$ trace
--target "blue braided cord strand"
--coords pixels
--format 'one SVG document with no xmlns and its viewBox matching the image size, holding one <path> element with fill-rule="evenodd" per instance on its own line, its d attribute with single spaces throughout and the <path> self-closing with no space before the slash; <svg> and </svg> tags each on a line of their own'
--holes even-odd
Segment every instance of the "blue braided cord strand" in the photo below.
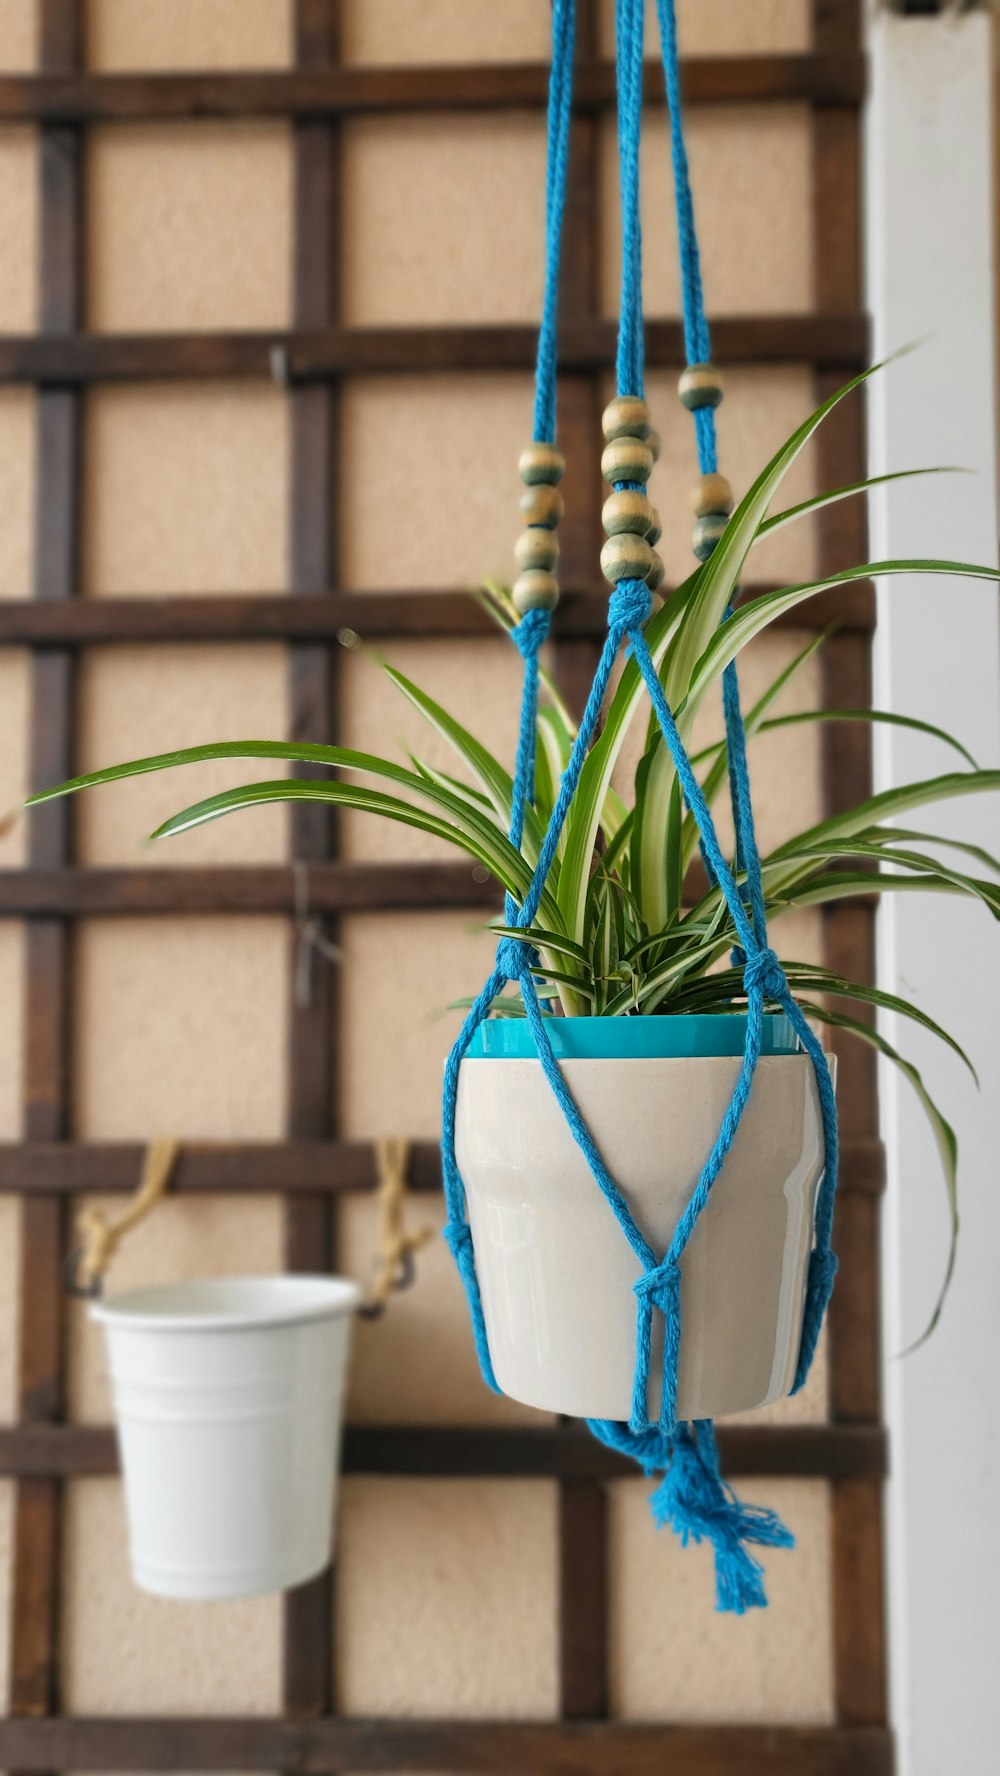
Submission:
<svg viewBox="0 0 1000 1776">
<path fill-rule="evenodd" d="M 536 441 L 555 441 L 556 331 L 559 262 L 571 113 L 575 17 L 575 0 L 554 0 L 552 16 L 553 50 L 549 92 L 545 294 L 538 346 L 534 426 Z M 496 967 L 467 1016 L 445 1066 L 442 1110 L 442 1157 L 447 1216 L 444 1235 L 456 1261 L 467 1297 L 482 1377 L 494 1391 L 499 1391 L 492 1365 L 466 1207 L 465 1193 L 455 1157 L 455 1123 L 460 1066 L 471 1040 L 505 983 L 519 975 L 520 954 L 513 961 L 501 944 Z M 510 841 L 520 849 L 526 810 L 533 799 L 538 695 L 538 654 L 550 631 L 550 613 L 531 609 L 510 633 L 525 662 L 519 731 L 512 794 Z M 513 923 L 519 908 L 509 892 L 504 902 L 508 922 Z"/>
<path fill-rule="evenodd" d="M 644 9 L 633 0 L 616 0 L 619 165 L 623 230 L 621 291 L 616 374 L 618 394 L 644 395 L 644 351 L 642 301 L 642 259 L 639 199 L 639 161 L 642 109 Z"/>
<path fill-rule="evenodd" d="M 549 85 L 544 297 L 537 352 L 534 418 L 534 440 L 554 443 L 556 434 L 556 338 L 560 253 L 570 135 L 575 22 L 575 0 L 552 0 L 552 60 Z"/>
<path fill-rule="evenodd" d="M 675 5 L 674 0 L 657 0 L 661 47 L 670 125 L 670 134 L 681 279 L 686 358 L 689 363 L 710 362 L 711 345 L 701 279 L 700 258 L 683 125 Z M 694 416 L 699 462 L 702 473 L 713 473 L 718 468 L 714 413 L 711 406 L 695 410 Z"/>
</svg>

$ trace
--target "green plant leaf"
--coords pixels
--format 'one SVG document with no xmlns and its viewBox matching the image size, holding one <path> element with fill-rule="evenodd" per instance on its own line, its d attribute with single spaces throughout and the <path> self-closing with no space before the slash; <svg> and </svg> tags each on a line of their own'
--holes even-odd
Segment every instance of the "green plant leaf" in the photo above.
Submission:
<svg viewBox="0 0 1000 1776">
<path fill-rule="evenodd" d="M 916 1093 L 930 1126 L 941 1163 L 947 1198 L 950 1227 L 949 1246 L 942 1285 L 926 1326 L 913 1348 L 925 1342 L 938 1324 L 954 1271 L 959 1224 L 957 1174 L 958 1160 L 958 1144 L 955 1132 L 928 1091 L 919 1070 L 900 1054 L 880 1032 L 845 1015 L 818 1004 L 803 1002 L 802 1009 L 811 1018 L 848 1032 L 874 1049 L 898 1068 Z"/>
<path fill-rule="evenodd" d="M 794 712 L 767 720 L 761 724 L 758 731 L 762 733 L 798 725 L 814 723 L 863 723 L 890 725 L 910 730 L 939 740 L 963 757 L 972 769 L 978 769 L 977 761 L 964 745 L 946 730 L 929 722 L 889 711 L 873 709 L 848 710 L 844 709 L 825 709 Z"/>
<path fill-rule="evenodd" d="M 879 486 L 918 477 L 947 474 L 967 474 L 973 471 L 959 467 L 944 467 L 935 466 L 890 472 L 872 477 L 814 496 L 764 520 L 759 527 L 758 536 L 763 537 L 780 529 L 800 518 L 814 513 L 830 505 L 860 494 L 864 494 Z"/>
<path fill-rule="evenodd" d="M 888 560 L 846 569 L 817 581 L 760 595 L 737 609 L 727 621 L 716 627 L 697 661 L 693 662 L 685 679 L 685 697 L 672 703 L 676 717 L 682 701 L 697 704 L 710 684 L 752 639 L 780 617 L 823 591 L 876 578 L 898 575 L 936 575 L 993 581 L 1000 581 L 1000 569 L 929 558 Z"/>
</svg>

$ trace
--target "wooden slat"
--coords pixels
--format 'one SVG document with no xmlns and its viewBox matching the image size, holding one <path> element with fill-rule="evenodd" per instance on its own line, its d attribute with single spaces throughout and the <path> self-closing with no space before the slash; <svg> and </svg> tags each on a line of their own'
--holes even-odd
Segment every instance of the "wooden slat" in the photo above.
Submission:
<svg viewBox="0 0 1000 1776">
<path fill-rule="evenodd" d="M 278 593 L 79 598 L 62 605 L 39 605 L 30 600 L 0 599 L 0 645 L 78 647 L 164 641 L 340 641 L 351 646 L 354 634 L 366 639 L 490 638 L 502 641 L 495 624 L 470 594 L 428 589 L 403 592 L 338 592 L 331 589 L 315 596 Z M 800 629 L 823 628 L 835 622 L 841 630 L 867 632 L 875 625 L 872 589 L 863 585 L 825 594 L 780 618 L 778 626 Z M 571 581 L 564 586 L 554 628 L 556 643 L 566 657 L 577 640 L 585 643 L 589 654 L 606 630 L 607 588 L 603 584 L 580 589 Z M 760 585 L 743 588 L 740 604 L 772 588 Z M 574 532 L 567 529 L 566 548 L 579 546 L 569 541 Z"/>
<path fill-rule="evenodd" d="M 39 1478 L 18 1487 L 14 1519 L 9 1708 L 14 1716 L 39 1717 L 58 1708 L 60 1488 L 53 1480 Z M 26 1198 L 21 1210 L 18 1416 L 29 1425 L 51 1425 L 63 1408 L 62 1202 L 58 1195 Z M 25 1017 L 24 1131 L 29 1140 L 58 1141 L 68 1133 L 69 936 L 64 924 L 43 919 L 31 922 L 27 932 L 24 999 Z M 71 598 L 78 584 L 78 399 L 71 391 L 50 389 L 39 394 L 36 416 L 37 465 L 34 522 L 34 597 L 49 606 Z M 54 340 L 81 327 L 81 143 L 78 130 L 60 125 L 42 130 L 40 141 L 40 331 Z M 72 768 L 73 657 L 58 650 L 32 661 L 29 767 L 33 782 L 45 781 Z M 72 0 L 41 0 L 39 11 L 39 63 L 46 72 L 68 75 L 79 65 L 79 14 Z M 71 809 L 52 806 L 28 830 L 28 858 L 33 867 L 58 870 L 70 861 Z M 5 1764 L 16 1773 L 16 1759 Z"/>
<path fill-rule="evenodd" d="M 195 1194 L 316 1193 L 338 1194 L 373 1190 L 377 1183 L 375 1147 L 370 1141 L 285 1140 L 272 1143 L 185 1144 L 171 1179 L 171 1190 Z M 143 1148 L 137 1143 L 42 1142 L 0 1143 L 0 1193 L 23 1195 L 132 1192 L 141 1166 Z M 842 1146 L 842 1192 L 844 1197 L 875 1198 L 884 1188 L 884 1153 L 879 1140 L 846 1140 Z M 409 1177 L 411 1187 L 421 1192 L 441 1189 L 440 1151 L 438 1142 L 417 1142 L 412 1146 Z"/>
<path fill-rule="evenodd" d="M 549 69 L 542 63 L 340 68 L 300 67 L 286 71 L 151 74 L 4 75 L 0 80 L 0 122 L 38 121 L 48 123 L 134 122 L 251 117 L 283 117 L 316 121 L 383 113 L 481 111 L 544 107 Z M 681 70 L 686 101 L 690 105 L 803 101 L 857 105 L 865 90 L 864 62 L 860 55 L 796 55 L 687 58 Z M 615 98 L 613 65 L 589 59 L 580 66 L 573 103 L 580 111 L 611 108 Z M 646 98 L 655 100 L 662 92 L 662 74 L 651 64 L 645 71 Z"/>
<path fill-rule="evenodd" d="M 294 326 L 321 329 L 336 320 L 340 221 L 339 157 L 336 127 L 321 119 L 297 119 L 294 139 Z M 290 581 L 292 596 L 320 594 L 334 580 L 332 493 L 336 471 L 337 390 L 320 383 L 291 390 Z M 298 921 L 290 936 L 287 1061 L 288 1134 L 292 1139 L 323 1141 L 333 1135 L 335 975 L 327 959 L 305 940 L 306 925 Z M 294 1719 L 328 1714 L 333 1702 L 333 1589 L 329 1571 L 284 1596 L 284 1698 L 286 1710 Z M 290 733 L 297 740 L 326 744 L 336 738 L 329 645 L 321 641 L 296 641 L 289 650 Z M 325 1271 L 334 1267 L 333 1202 L 328 1192 L 292 1195 L 285 1205 L 284 1260 L 291 1271 Z M 296 64 L 307 76 L 332 72 L 338 49 L 339 0 L 297 0 L 293 14 Z M 330 861 L 334 848 L 334 810 L 316 803 L 291 809 L 292 858 L 303 868 Z M 298 777 L 326 775 L 316 767 L 296 766 Z M 323 935 L 332 942 L 334 929 L 324 920 Z"/>
<path fill-rule="evenodd" d="M 841 1480 L 833 1488 L 834 1691 L 838 1722 L 880 1725 L 887 1719 L 880 1490 L 877 1481 Z M 877 1205 L 845 1194 L 838 1206 L 834 1236 L 842 1266 L 830 1313 L 831 1409 L 835 1422 L 877 1424 L 880 1412 Z M 857 303 L 861 287 L 860 143 L 857 116 L 847 108 L 836 104 L 819 109 L 813 120 L 816 252 L 815 300 L 819 306 Z M 830 727 L 822 739 L 824 805 L 832 813 L 863 799 L 871 791 L 870 736 L 865 727 Z M 874 1057 L 858 1043 L 837 1042 L 840 1119 L 845 1141 L 875 1139 L 878 1126 Z M 862 403 L 856 398 L 838 407 L 818 439 L 818 479 L 823 487 L 860 479 L 865 465 Z M 871 702 L 868 647 L 864 637 L 837 635 L 820 652 L 824 705 L 858 707 Z M 873 921 L 869 910 L 845 905 L 824 922 L 824 947 L 828 965 L 860 980 L 874 980 Z M 851 500 L 819 514 L 818 531 L 821 570 L 837 569 L 866 559 L 865 508 Z M 823 53 L 853 53 L 861 42 L 860 0 L 813 0 L 813 43 Z M 826 370 L 817 378 L 817 398 L 831 393 L 837 380 Z"/>
<path fill-rule="evenodd" d="M 530 370 L 535 362 L 536 331 L 532 326 L 511 324 L 363 328 L 329 327 L 320 330 L 167 334 L 75 334 L 64 339 L 9 334 L 0 336 L 0 382 L 70 386 L 145 379 L 248 378 L 275 377 L 293 382 L 336 381 L 348 376 L 424 372 Z M 713 357 L 720 363 L 803 363 L 854 370 L 867 359 L 869 331 L 865 316 L 852 312 L 722 317 L 713 328 Z M 561 367 L 574 371 L 608 368 L 614 358 L 615 328 L 611 321 L 595 321 L 567 325 L 560 340 Z M 683 360 L 682 333 L 678 320 L 649 320 L 646 333 L 648 367 L 679 366 Z"/>
<path fill-rule="evenodd" d="M 41 916 L 60 918 L 162 914 L 175 915 L 215 911 L 258 913 L 294 912 L 298 885 L 292 868 L 286 865 L 248 866 L 217 865 L 127 869 L 122 867 L 0 870 L 0 917 Z M 499 905 L 499 891 L 491 879 L 483 879 L 470 862 L 353 864 L 332 861 L 309 865 L 307 879 L 310 911 L 320 916 L 352 911 L 460 908 L 492 910 Z"/>
<path fill-rule="evenodd" d="M 493 1776 L 583 1776 L 892 1776 L 891 1735 L 879 1729 L 634 1726 L 601 1722 L 570 1724 L 409 1720 L 329 1719 L 307 1722 L 255 1718 L 217 1719 L 97 1719 L 0 1723 L 0 1758 L 27 1771 L 58 1767 L 76 1770 L 271 1770 L 288 1767 L 308 1776 L 339 1769 L 361 1772 L 421 1771 L 458 1776 L 486 1773 Z"/>
<path fill-rule="evenodd" d="M 0 871 L 0 917 L 53 916 L 61 918 L 163 914 L 176 915 L 215 911 L 267 913 L 295 910 L 296 880 L 290 868 L 281 865 L 255 866 L 207 865 L 126 870 L 118 867 L 11 871 Z M 333 862 L 310 865 L 307 878 L 310 912 L 328 915 L 354 910 L 373 911 L 455 908 L 492 909 L 498 904 L 499 891 L 486 875 L 469 863 L 342 864 Z M 857 914 L 868 930 L 878 896 L 863 888 L 853 892 L 847 907 L 830 903 L 817 910 L 836 929 Z M 684 906 L 694 905 L 706 891 L 706 875 L 697 858 L 685 877 Z"/>
<path fill-rule="evenodd" d="M 343 1471 L 376 1477 L 558 1479 L 577 1489 L 636 1475 L 635 1465 L 598 1442 L 580 1427 L 511 1430 L 480 1427 L 361 1427 L 347 1427 L 343 1448 Z M 726 1475 L 836 1479 L 858 1484 L 876 1481 L 885 1471 L 885 1434 L 877 1427 L 797 1426 L 745 1426 L 720 1427 L 719 1440 Z M 31 1479 L 107 1475 L 118 1472 L 118 1454 L 114 1430 L 109 1426 L 32 1425 L 0 1428 L 0 1473 Z"/>
</svg>

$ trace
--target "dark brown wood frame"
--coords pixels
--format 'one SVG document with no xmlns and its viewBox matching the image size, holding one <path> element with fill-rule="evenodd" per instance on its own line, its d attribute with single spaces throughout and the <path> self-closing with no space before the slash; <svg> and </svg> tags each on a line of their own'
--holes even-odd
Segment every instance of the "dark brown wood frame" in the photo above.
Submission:
<svg viewBox="0 0 1000 1776">
<path fill-rule="evenodd" d="M 348 115 L 543 105 L 543 67 L 350 70 L 338 64 L 338 0 L 296 0 L 295 68 L 279 73 L 107 77 L 82 70 L 76 0 L 43 0 L 40 73 L 0 79 L 0 120 L 41 124 L 41 313 L 37 336 L 0 339 L 0 380 L 39 390 L 34 599 L 0 602 L 0 644 L 32 648 L 31 779 L 50 782 L 72 769 L 73 673 L 78 648 L 140 640 L 282 639 L 288 641 L 293 733 L 312 740 L 336 736 L 336 644 L 355 625 L 379 636 L 487 634 L 488 624 L 472 603 L 452 594 L 344 594 L 336 588 L 334 496 L 339 382 L 346 376 L 408 370 L 529 368 L 534 332 L 523 327 L 349 329 L 338 325 L 339 124 Z M 290 1596 L 285 1607 L 285 1720 L 133 1721 L 62 1718 L 58 1686 L 60 1489 L 69 1478 L 116 1471 L 111 1430 L 64 1423 L 61 1274 L 66 1196 L 89 1189 L 131 1189 L 141 1157 L 134 1144 L 77 1145 L 68 1139 L 70 938 L 73 919 L 111 913 L 294 909 L 291 869 L 81 870 L 72 865 L 71 809 L 60 804 L 32 819 L 27 869 L 0 873 L 0 916 L 27 918 L 25 1144 L 0 1145 L 0 1189 L 23 1197 L 20 1421 L 0 1431 L 0 1472 L 16 1479 L 11 1720 L 0 1727 L 0 1760 L 9 1771 L 66 1768 L 524 1771 L 671 1776 L 890 1776 L 893 1749 L 886 1723 L 880 1521 L 886 1453 L 878 1390 L 876 1224 L 883 1174 L 872 1065 L 849 1048 L 839 1055 L 845 1162 L 836 1239 L 844 1263 L 831 1317 L 831 1422 L 825 1426 L 729 1428 L 720 1437 L 728 1472 L 825 1477 L 833 1489 L 836 1726 L 809 1730 L 629 1727 L 607 1723 L 605 1485 L 627 1469 L 579 1430 L 349 1428 L 344 1445 L 347 1471 L 370 1474 L 548 1476 L 560 1485 L 560 1721 L 544 1725 L 340 1720 L 333 1714 L 332 1583 L 326 1577 Z M 290 386 L 293 502 L 290 594 L 78 600 L 79 391 L 91 382 L 158 377 L 277 376 Z M 82 126 L 99 120 L 287 116 L 295 126 L 296 238 L 294 325 L 288 332 L 138 337 L 84 333 L 80 273 Z M 732 317 L 713 329 L 720 361 L 809 362 L 822 395 L 866 359 L 869 332 L 859 307 L 858 105 L 864 85 L 858 0 L 813 0 L 813 54 L 686 62 L 685 87 L 692 103 L 807 100 L 815 107 L 816 311 L 808 315 Z M 560 611 L 556 663 L 570 699 L 582 698 L 604 620 L 594 581 L 598 500 L 598 376 L 612 357 L 613 328 L 596 313 L 597 114 L 613 101 L 613 71 L 598 59 L 594 0 L 581 0 L 579 77 L 568 211 L 560 425 L 575 473 L 565 564 L 571 591 Z M 288 1140 L 276 1144 L 194 1146 L 184 1151 L 174 1187 L 185 1191 L 286 1192 L 286 1259 L 292 1268 L 333 1264 L 336 1195 L 374 1187 L 374 1148 L 337 1140 L 334 1124 L 335 984 L 330 969 L 316 969 L 309 998 L 290 1007 Z M 466 865 L 350 865 L 337 861 L 334 823 L 319 810 L 296 810 L 292 855 L 308 865 L 311 909 L 328 920 L 352 908 L 491 906 L 494 890 Z M 867 701 L 871 593 L 858 587 L 797 622 L 840 622 L 824 653 L 824 701 L 860 705 Z M 824 742 L 825 803 L 831 809 L 865 794 L 870 776 L 865 734 L 832 729 Z M 825 917 L 828 961 L 863 978 L 872 971 L 872 896 Z M 845 484 L 864 473 L 858 412 L 844 408 L 822 433 L 822 483 Z M 821 517 L 821 569 L 864 558 L 863 519 L 847 504 Z M 652 362 L 680 362 L 680 327 L 664 320 L 648 328 Z M 413 1153 L 414 1186 L 439 1187 L 439 1157 L 428 1144 Z M 650 68 L 646 88 L 659 95 L 662 76 Z"/>
</svg>

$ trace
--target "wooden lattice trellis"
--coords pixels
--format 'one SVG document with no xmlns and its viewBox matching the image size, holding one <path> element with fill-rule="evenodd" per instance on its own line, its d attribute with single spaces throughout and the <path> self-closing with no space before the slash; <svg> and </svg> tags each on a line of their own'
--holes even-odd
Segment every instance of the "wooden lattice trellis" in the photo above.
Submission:
<svg viewBox="0 0 1000 1776">
<path fill-rule="evenodd" d="M 347 595 L 336 588 L 335 509 L 339 385 L 346 376 L 397 371 L 528 369 L 535 335 L 525 326 L 346 329 L 338 318 L 340 119 L 357 114 L 543 106 L 544 67 L 350 69 L 338 66 L 338 0 L 296 0 L 295 68 L 272 73 L 107 76 L 83 71 L 77 0 L 42 0 L 39 74 L 0 78 L 0 122 L 38 122 L 41 140 L 41 301 L 37 336 L 0 339 L 0 382 L 33 384 L 39 400 L 34 599 L 0 601 L 0 643 L 32 649 L 31 780 L 41 785 L 72 769 L 74 665 L 80 648 L 134 641 L 284 640 L 288 645 L 292 733 L 311 740 L 337 739 L 336 633 L 355 624 L 373 636 L 486 634 L 488 624 L 470 601 L 451 594 Z M 345 1438 L 346 1470 L 366 1474 L 554 1477 L 560 1487 L 560 1721 L 543 1725 L 339 1719 L 333 1714 L 332 1583 L 327 1575 L 286 1600 L 283 1720 L 75 1720 L 61 1717 L 59 1687 L 59 1537 L 63 1481 L 116 1469 L 111 1431 L 63 1422 L 62 1260 L 68 1195 L 132 1187 L 140 1153 L 132 1144 L 76 1144 L 68 1138 L 69 939 L 74 919 L 112 914 L 294 911 L 292 867 L 75 868 L 68 807 L 56 804 L 32 820 L 27 867 L 0 873 L 0 916 L 26 919 L 25 1143 L 0 1145 L 0 1186 L 23 1200 L 19 1423 L 0 1431 L 0 1471 L 17 1480 L 10 1721 L 0 1726 L 0 1761 L 5 1769 L 252 1769 L 615 1772 L 622 1776 L 887 1776 L 893 1765 L 885 1702 L 880 1517 L 885 1451 L 879 1404 L 876 1235 L 882 1170 L 871 1059 L 845 1048 L 839 1061 L 844 1160 L 836 1243 L 843 1262 L 831 1320 L 831 1422 L 824 1426 L 729 1428 L 721 1439 L 728 1472 L 826 1477 L 833 1493 L 836 1725 L 823 1729 L 639 1727 L 608 1722 L 605 1484 L 625 1471 L 619 1460 L 575 1430 L 355 1428 Z M 89 383 L 146 378 L 272 376 L 288 379 L 292 421 L 291 593 L 78 599 L 80 393 Z M 95 336 L 83 332 L 81 166 L 88 123 L 209 117 L 284 117 L 295 121 L 296 238 L 293 330 L 192 336 Z M 864 89 L 858 0 L 814 0 L 812 53 L 689 62 L 685 86 L 691 104 L 805 100 L 814 108 L 815 313 L 727 318 L 713 327 L 718 361 L 811 363 L 819 398 L 865 361 L 868 332 L 859 305 L 858 105 Z M 579 80 L 570 183 L 560 429 L 569 457 L 592 466 L 591 485 L 578 473 L 567 525 L 556 661 L 570 699 L 588 682 L 606 603 L 596 583 L 600 377 L 612 354 L 613 327 L 598 316 L 595 246 L 598 118 L 613 102 L 613 69 L 598 59 L 595 0 L 581 0 Z M 331 1121 L 336 1063 L 333 971 L 317 970 L 311 1000 L 290 1005 L 288 1141 L 269 1145 L 186 1147 L 175 1180 L 179 1191 L 284 1192 L 287 1264 L 334 1263 L 333 1210 L 337 1193 L 374 1187 L 372 1146 L 339 1140 Z M 493 905 L 494 894 L 462 864 L 349 864 L 338 860 L 335 825 L 323 809 L 299 809 L 292 824 L 293 858 L 307 864 L 313 913 Z M 794 623 L 840 624 L 824 651 L 824 701 L 858 707 L 868 701 L 871 592 L 861 587 L 814 601 Z M 868 735 L 853 725 L 824 735 L 824 798 L 829 811 L 868 792 Z M 873 899 L 824 914 L 828 963 L 863 978 L 873 970 Z M 858 410 L 843 406 L 820 434 L 822 484 L 848 484 L 864 472 Z M 819 515 L 820 568 L 864 558 L 863 515 L 849 502 Z M 680 326 L 654 320 L 647 331 L 650 365 L 680 362 Z M 439 1185 L 435 1151 L 419 1147 L 413 1169 L 418 1189 Z"/>
</svg>

